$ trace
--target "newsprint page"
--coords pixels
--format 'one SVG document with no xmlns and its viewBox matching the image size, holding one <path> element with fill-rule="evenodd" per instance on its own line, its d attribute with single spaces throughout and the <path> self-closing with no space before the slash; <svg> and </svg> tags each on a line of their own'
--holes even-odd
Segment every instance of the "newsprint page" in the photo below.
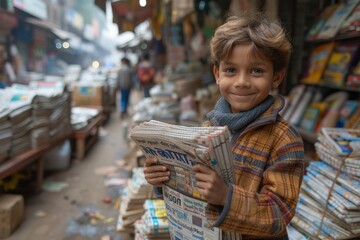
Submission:
<svg viewBox="0 0 360 240">
<path fill-rule="evenodd" d="M 196 186 L 195 174 L 191 171 L 194 165 L 199 163 L 210 167 L 216 171 L 226 182 L 233 183 L 234 179 L 232 155 L 230 143 L 230 134 L 227 127 L 188 127 L 169 124 L 152 120 L 140 124 L 131 129 L 130 134 L 131 139 L 138 145 L 146 157 L 156 157 L 160 163 L 167 166 L 170 172 L 170 179 L 165 184 L 163 188 L 163 193 L 170 230 L 171 239 L 177 240 L 212 239 L 217 240 L 222 238 L 220 229 L 212 227 L 208 222 L 205 215 L 205 209 L 207 204 L 203 199 Z"/>
</svg>

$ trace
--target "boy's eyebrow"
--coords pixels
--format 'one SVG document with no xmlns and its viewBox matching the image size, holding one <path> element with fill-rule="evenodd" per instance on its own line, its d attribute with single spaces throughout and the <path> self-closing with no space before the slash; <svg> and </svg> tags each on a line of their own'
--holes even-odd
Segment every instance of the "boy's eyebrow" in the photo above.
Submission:
<svg viewBox="0 0 360 240">
<path fill-rule="evenodd" d="M 224 60 L 223 62 L 225 63 L 223 64 L 232 65 L 236 64 L 228 60 Z"/>
<path fill-rule="evenodd" d="M 264 62 L 267 62 L 263 60 L 259 60 L 251 61 L 250 59 L 249 64 L 254 65 L 265 65 L 266 63 Z M 228 60 L 224 60 L 224 62 L 223 60 L 224 64 L 229 65 L 236 65 L 236 63 Z"/>
<path fill-rule="evenodd" d="M 250 64 L 255 65 L 265 65 L 265 61 L 250 61 Z"/>
</svg>

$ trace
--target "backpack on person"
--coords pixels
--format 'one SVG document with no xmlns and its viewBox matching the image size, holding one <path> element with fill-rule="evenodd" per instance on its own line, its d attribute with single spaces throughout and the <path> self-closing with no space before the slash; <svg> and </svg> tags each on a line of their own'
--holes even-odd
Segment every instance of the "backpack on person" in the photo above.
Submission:
<svg viewBox="0 0 360 240">
<path fill-rule="evenodd" d="M 140 67 L 138 71 L 138 75 L 140 82 L 140 83 L 145 84 L 153 82 L 153 81 L 155 74 L 155 70 L 151 67 Z"/>
</svg>

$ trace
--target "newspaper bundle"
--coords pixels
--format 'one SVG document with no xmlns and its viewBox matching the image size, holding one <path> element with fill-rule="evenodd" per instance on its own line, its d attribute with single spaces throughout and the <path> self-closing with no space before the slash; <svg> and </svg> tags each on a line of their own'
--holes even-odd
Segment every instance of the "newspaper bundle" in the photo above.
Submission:
<svg viewBox="0 0 360 240">
<path fill-rule="evenodd" d="M 355 176 L 360 177 L 360 130 L 356 129 L 336 128 L 322 128 L 321 133 L 318 137 L 318 141 L 315 145 L 316 151 L 318 155 L 321 159 L 337 169 L 339 169 L 343 162 L 342 170 L 341 170 L 351 175 Z"/>
<path fill-rule="evenodd" d="M 301 188 L 301 192 L 295 215 L 291 223 L 292 226 L 307 236 L 319 239 L 360 239 L 360 233 L 360 160 L 358 146 L 360 138 L 359 130 L 351 129 L 329 128 L 323 128 L 318 137 L 319 141 L 315 143 L 316 152 L 322 161 L 313 161 L 309 163 Z"/>
<path fill-rule="evenodd" d="M 192 170 L 192 167 L 197 164 L 202 164 L 213 169 L 227 182 L 234 182 L 232 154 L 230 143 L 230 134 L 227 127 L 188 127 L 168 124 L 152 120 L 151 121 L 142 123 L 136 126 L 131 130 L 130 135 L 131 139 L 138 145 L 146 157 L 156 157 L 160 163 L 167 166 L 170 172 L 170 179 L 166 182 L 163 188 L 163 192 L 167 215 L 170 228 L 171 239 L 221 239 L 221 232 L 218 228 L 213 228 L 207 221 L 205 214 L 206 203 L 196 187 L 195 175 Z"/>
<path fill-rule="evenodd" d="M 337 155 L 343 156 L 347 155 L 360 157 L 360 130 L 358 129 L 336 128 L 322 128 L 321 131 L 321 135 L 319 135 L 325 137 L 320 141 L 327 143 L 330 148 L 337 152 Z"/>
<path fill-rule="evenodd" d="M 143 207 L 144 202 L 148 199 L 156 198 L 155 197 L 152 190 L 152 186 L 146 182 L 143 172 L 143 168 L 133 168 L 132 173 L 132 178 L 128 181 L 128 185 L 123 191 L 121 197 L 121 203 L 119 209 L 119 216 L 117 224 L 117 231 L 124 232 L 134 232 L 134 222 L 142 217 L 145 211 Z"/>
<path fill-rule="evenodd" d="M 149 199 L 145 201 L 144 206 L 145 212 L 141 218 L 136 221 L 134 225 L 135 227 L 135 240 L 146 240 L 150 239 L 163 240 L 167 240 L 170 238 L 169 231 L 169 227 L 168 220 L 166 214 L 165 205 L 163 200 L 157 199 L 153 200 Z"/>
</svg>

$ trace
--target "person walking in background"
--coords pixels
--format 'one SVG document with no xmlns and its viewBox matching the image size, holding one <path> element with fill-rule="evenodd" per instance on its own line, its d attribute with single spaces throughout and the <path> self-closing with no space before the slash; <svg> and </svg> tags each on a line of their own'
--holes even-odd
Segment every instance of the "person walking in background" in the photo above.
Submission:
<svg viewBox="0 0 360 240">
<path fill-rule="evenodd" d="M 140 82 L 140 84 L 143 89 L 145 98 L 150 97 L 150 89 L 154 86 L 155 82 L 154 83 L 155 74 L 155 70 L 149 60 L 149 54 L 145 53 L 141 61 L 138 66 L 137 71 L 137 75 Z"/>
<path fill-rule="evenodd" d="M 294 216 L 304 172 L 304 148 L 302 138 L 295 128 L 278 114 L 284 106 L 284 98 L 279 95 L 270 95 L 271 90 L 277 89 L 284 79 L 291 52 L 291 45 L 286 36 L 285 31 L 279 22 L 267 20 L 263 15 L 232 17 L 216 30 L 210 44 L 211 55 L 213 63 L 213 72 L 222 97 L 218 101 L 213 110 L 207 114 L 208 121 L 203 126 L 227 126 L 232 134 L 231 141 L 233 154 L 231 159 L 234 163 L 235 183 L 225 182 L 214 170 L 203 165 L 198 164 L 193 167 L 197 186 L 200 193 L 208 203 L 205 214 L 208 221 L 212 226 L 220 228 L 223 232 L 224 239 L 262 239 L 283 240 L 288 239 L 286 227 Z M 158 160 L 154 158 L 147 158 L 144 167 L 144 172 L 147 182 L 157 187 L 169 180 L 170 170 L 165 166 L 157 165 Z M 155 192 L 161 198 L 161 188 L 155 188 Z"/>
<path fill-rule="evenodd" d="M 125 57 L 121 59 L 121 63 L 120 68 L 118 72 L 117 82 L 120 95 L 120 118 L 123 118 L 122 119 L 128 115 L 128 108 L 131 91 L 131 90 L 133 86 L 133 74 L 131 69 L 130 62 L 128 58 Z"/>
</svg>

